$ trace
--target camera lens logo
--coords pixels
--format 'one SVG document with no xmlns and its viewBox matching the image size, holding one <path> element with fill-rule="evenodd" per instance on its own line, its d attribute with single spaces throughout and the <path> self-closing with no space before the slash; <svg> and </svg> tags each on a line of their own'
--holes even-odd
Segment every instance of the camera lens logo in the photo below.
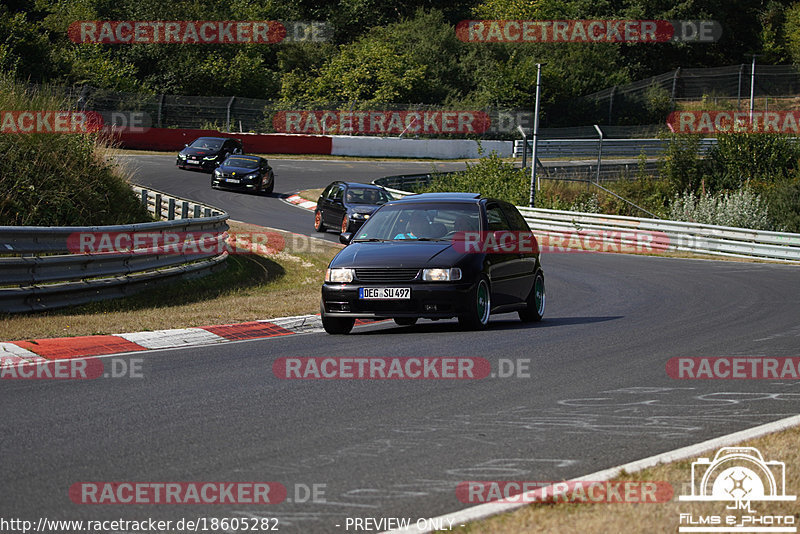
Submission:
<svg viewBox="0 0 800 534">
<path fill-rule="evenodd" d="M 796 496 L 785 493 L 785 462 L 773 460 L 765 461 L 760 451 L 753 447 L 726 447 L 717 451 L 713 459 L 701 458 L 692 463 L 691 495 L 680 495 L 678 501 L 716 501 L 728 503 L 723 514 L 707 514 L 679 513 L 680 525 L 679 532 L 796 532 L 796 518 L 792 515 L 770 515 L 751 508 L 753 501 L 796 501 Z"/>
<path fill-rule="evenodd" d="M 761 500 L 796 500 L 795 496 L 785 496 L 785 463 L 778 461 L 765 461 L 759 450 L 752 447 L 726 447 L 719 450 L 712 461 L 707 458 L 701 458 L 692 463 L 692 496 L 679 496 L 682 501 L 718 500 L 746 501 Z"/>
</svg>

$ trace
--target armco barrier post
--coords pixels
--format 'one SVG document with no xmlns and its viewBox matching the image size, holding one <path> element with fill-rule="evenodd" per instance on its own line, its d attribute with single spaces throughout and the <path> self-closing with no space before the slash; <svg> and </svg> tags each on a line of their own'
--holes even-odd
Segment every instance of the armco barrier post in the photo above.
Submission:
<svg viewBox="0 0 800 534">
<path fill-rule="evenodd" d="M 187 201 L 183 201 L 181 207 L 181 218 L 184 219 L 188 218 L 189 208 L 189 202 Z"/>
<path fill-rule="evenodd" d="M 174 220 L 175 218 L 175 207 L 176 203 L 174 198 L 169 198 L 168 201 L 168 220 Z"/>
<path fill-rule="evenodd" d="M 160 220 L 162 217 L 162 196 L 160 193 L 156 193 L 155 197 L 154 212 L 155 217 Z"/>
<path fill-rule="evenodd" d="M 194 205 L 193 216 L 195 218 L 199 218 L 201 215 L 201 209 L 200 205 L 196 204 Z"/>
</svg>

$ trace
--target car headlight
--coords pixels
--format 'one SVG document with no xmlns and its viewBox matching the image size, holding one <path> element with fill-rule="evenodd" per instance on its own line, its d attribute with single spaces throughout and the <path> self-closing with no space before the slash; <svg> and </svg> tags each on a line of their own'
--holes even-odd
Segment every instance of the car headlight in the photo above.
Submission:
<svg viewBox="0 0 800 534">
<path fill-rule="evenodd" d="M 245 178 L 248 179 L 254 180 L 259 178 L 259 174 L 257 173 L 251 173 L 253 174 L 246 175 Z"/>
<path fill-rule="evenodd" d="M 202 160 L 209 161 L 217 159 L 217 156 L 215 155 L 211 156 L 208 156 L 202 158 L 204 159 Z"/>
<path fill-rule="evenodd" d="M 219 169 L 215 169 L 214 171 L 214 175 L 219 177 L 220 175 L 221 177 L 222 173 Z"/>
<path fill-rule="evenodd" d="M 423 269 L 422 279 L 425 281 L 456 281 L 461 279 L 462 275 L 461 269 L 456 267 L 448 269 L 444 268 L 437 268 Z"/>
<path fill-rule="evenodd" d="M 359 213 L 353 213 L 352 216 L 353 219 L 365 219 L 369 218 L 369 214 Z"/>
<path fill-rule="evenodd" d="M 354 270 L 349 268 L 336 268 L 332 269 L 327 269 L 326 271 L 325 282 L 342 283 L 348 283 L 353 281 L 354 275 Z"/>
<path fill-rule="evenodd" d="M 185 160 L 187 158 L 186 154 L 180 153 L 179 152 L 178 156 L 180 159 L 184 159 Z"/>
</svg>

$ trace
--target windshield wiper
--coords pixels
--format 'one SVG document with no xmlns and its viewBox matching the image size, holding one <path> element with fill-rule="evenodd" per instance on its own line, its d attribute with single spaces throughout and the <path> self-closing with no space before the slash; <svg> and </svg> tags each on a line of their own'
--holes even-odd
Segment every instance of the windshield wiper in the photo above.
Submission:
<svg viewBox="0 0 800 534">
<path fill-rule="evenodd" d="M 354 242 L 380 242 L 387 241 L 387 239 L 375 238 L 371 238 L 367 239 L 356 239 L 352 241 Z"/>
</svg>

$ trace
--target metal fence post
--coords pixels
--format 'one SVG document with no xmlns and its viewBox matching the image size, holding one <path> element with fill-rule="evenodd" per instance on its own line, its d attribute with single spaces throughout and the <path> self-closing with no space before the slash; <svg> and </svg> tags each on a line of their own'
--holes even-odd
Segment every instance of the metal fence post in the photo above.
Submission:
<svg viewBox="0 0 800 534">
<path fill-rule="evenodd" d="M 680 74 L 681 69 L 682 68 L 678 67 L 675 72 L 673 79 L 671 96 L 671 100 L 674 108 L 674 104 L 676 99 L 677 85 L 678 78 Z"/>
<path fill-rule="evenodd" d="M 159 97 L 158 105 L 157 118 L 157 124 L 160 129 L 162 126 L 162 111 L 164 99 L 164 94 L 160 94 Z"/>
<path fill-rule="evenodd" d="M 181 207 L 181 218 L 184 219 L 188 218 L 189 210 L 189 202 L 187 201 L 183 201 Z"/>
<path fill-rule="evenodd" d="M 141 202 L 147 210 L 149 208 L 148 203 L 148 190 L 142 188 L 141 193 Z"/>
<path fill-rule="evenodd" d="M 227 105 L 226 112 L 226 122 L 225 131 L 231 131 L 230 125 L 231 123 L 231 108 L 234 101 L 236 97 L 231 97 Z"/>
<path fill-rule="evenodd" d="M 175 211 L 176 203 L 174 198 L 169 198 L 168 201 L 168 220 L 174 220 L 175 218 Z"/>
<path fill-rule="evenodd" d="M 527 158 L 527 136 L 524 130 L 520 124 L 517 127 L 523 138 L 523 146 L 522 159 L 521 168 L 524 169 L 526 168 Z"/>
<path fill-rule="evenodd" d="M 599 136 L 598 155 L 596 174 L 596 183 L 600 184 L 599 183 L 601 166 L 602 156 L 603 133 L 599 126 L 595 124 L 594 127 L 597 132 Z"/>
<path fill-rule="evenodd" d="M 162 218 L 162 196 L 160 193 L 156 193 L 155 195 L 154 214 L 159 220 Z"/>
</svg>

